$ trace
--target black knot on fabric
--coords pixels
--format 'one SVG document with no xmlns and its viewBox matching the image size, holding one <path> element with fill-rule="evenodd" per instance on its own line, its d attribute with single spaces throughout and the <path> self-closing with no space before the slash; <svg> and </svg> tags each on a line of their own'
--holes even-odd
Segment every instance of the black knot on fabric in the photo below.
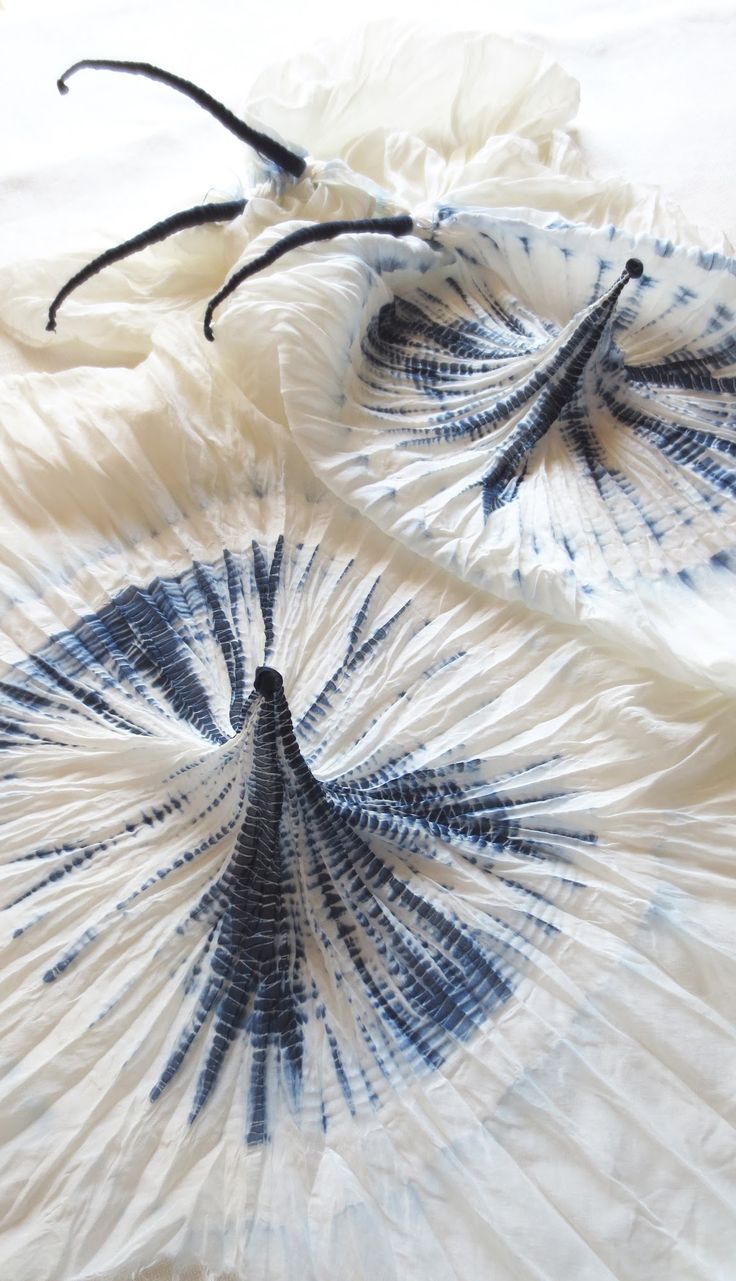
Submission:
<svg viewBox="0 0 736 1281">
<path fill-rule="evenodd" d="M 644 270 L 644 266 L 641 260 L 637 258 L 631 258 L 626 261 L 625 269 L 631 279 L 637 279 L 641 277 Z"/>
<path fill-rule="evenodd" d="M 254 687 L 257 692 L 265 697 L 271 697 L 283 687 L 283 679 L 280 673 L 276 669 L 266 666 L 260 666 L 256 668 L 254 683 Z"/>
</svg>

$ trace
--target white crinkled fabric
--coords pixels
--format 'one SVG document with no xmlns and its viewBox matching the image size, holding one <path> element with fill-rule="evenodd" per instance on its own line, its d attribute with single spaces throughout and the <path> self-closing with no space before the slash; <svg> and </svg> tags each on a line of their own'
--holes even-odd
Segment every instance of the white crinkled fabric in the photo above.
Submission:
<svg viewBox="0 0 736 1281">
<path fill-rule="evenodd" d="M 301 181 L 244 170 L 245 213 L 229 226 L 192 230 L 102 273 L 63 304 L 55 338 L 43 333 L 50 298 L 86 258 L 28 264 L 4 273 L 2 322 L 19 341 L 53 349 L 57 369 L 5 378 L 0 386 L 0 760 L 1 886 L 0 1255 L 13 1281 L 583 1281 L 727 1281 L 733 1258 L 734 724 L 729 649 L 733 483 L 733 260 L 697 251 L 698 233 L 660 195 L 592 183 L 566 130 L 576 107 L 576 83 L 536 52 L 493 37 L 457 36 L 439 43 L 378 24 L 352 49 L 288 63 L 248 96 L 248 117 L 311 150 Z M 297 250 L 241 286 L 216 313 L 214 346 L 201 335 L 203 307 L 231 272 L 307 223 L 404 213 L 415 214 L 422 237 L 354 236 Z"/>
</svg>

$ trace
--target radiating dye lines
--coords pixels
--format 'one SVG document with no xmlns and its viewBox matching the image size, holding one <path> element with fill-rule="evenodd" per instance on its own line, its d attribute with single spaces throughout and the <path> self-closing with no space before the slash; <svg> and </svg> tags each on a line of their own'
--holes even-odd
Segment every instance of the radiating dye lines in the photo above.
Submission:
<svg viewBox="0 0 736 1281">
<path fill-rule="evenodd" d="M 610 281 L 616 255 L 600 260 L 588 302 L 577 316 L 561 329 L 511 293 L 498 276 L 499 261 L 509 257 L 510 228 L 493 233 L 494 221 L 491 215 L 469 220 L 467 238 L 456 242 L 457 264 L 411 286 L 403 275 L 394 300 L 383 304 L 368 324 L 362 341 L 364 404 L 376 418 L 384 415 L 406 448 L 487 438 L 490 464 L 481 486 L 484 518 L 516 498 L 535 449 L 552 426 L 559 425 L 567 448 L 589 471 L 604 502 L 607 484 L 617 485 L 642 504 L 646 494 L 636 475 L 624 476 L 610 460 L 601 436 L 617 424 L 689 471 L 705 496 L 736 497 L 736 313 L 715 300 L 710 310 L 696 291 L 673 281 L 671 297 L 659 281 L 663 310 L 691 308 L 700 328 L 688 350 L 679 350 L 655 363 L 627 363 L 615 341 L 616 332 L 636 319 L 639 303 L 627 299 L 617 316 L 616 306 L 628 281 L 644 293 L 655 283 L 635 257 Z M 556 276 L 548 259 L 562 252 L 567 260 L 577 257 L 571 237 L 558 244 L 551 230 L 529 227 L 515 238 L 538 265 L 540 301 Z M 438 223 L 438 233 L 463 217 L 448 209 Z M 419 420 L 418 397 L 427 401 L 423 427 Z M 594 256 L 584 237 L 577 254 Z"/>
<path fill-rule="evenodd" d="M 311 1082 L 307 1115 L 328 1124 L 336 1093 L 350 1112 L 380 1103 L 381 1089 L 442 1065 L 455 1043 L 466 1040 L 511 995 L 531 956 L 557 933 L 553 897 L 508 872 L 510 865 L 548 865 L 548 883 L 570 886 L 569 850 L 590 836 L 543 826 L 545 762 L 533 761 L 514 776 L 513 798 L 477 758 L 427 765 L 427 752 L 374 752 L 341 773 L 320 778 L 318 764 L 332 727 L 352 724 L 354 687 L 378 670 L 384 648 L 402 628 L 417 629 L 410 600 L 382 614 L 380 574 L 345 615 L 343 656 L 324 670 L 313 696 L 295 725 L 284 688 L 300 677 L 272 665 L 284 592 L 304 593 L 330 569 L 332 591 L 353 571 L 351 560 L 336 569 L 319 547 L 287 547 L 282 537 L 269 549 L 259 546 L 120 593 L 97 613 L 55 638 L 5 682 L 4 749 L 31 752 L 41 743 L 62 753 L 75 727 L 150 740 L 171 733 L 190 744 L 190 761 L 163 775 L 159 803 L 133 807 L 124 824 L 79 835 L 78 841 L 29 849 L 17 861 L 41 862 L 43 871 L 8 907 L 19 913 L 33 903 L 53 913 L 66 886 L 109 859 L 126 858 L 131 862 L 130 888 L 115 902 L 101 903 L 94 878 L 87 882 L 96 918 L 61 954 L 42 977 L 53 986 L 77 963 L 94 964 L 94 942 L 185 875 L 192 906 L 173 928 L 164 921 L 151 941 L 157 957 L 168 947 L 179 951 L 180 967 L 170 973 L 182 992 L 182 1023 L 149 1094 L 154 1101 L 170 1088 L 192 1055 L 198 1058 L 189 1119 L 194 1122 L 216 1088 L 235 1043 L 241 1042 L 249 1144 L 268 1140 L 277 1097 L 300 1119 L 305 1112 L 304 1081 Z M 485 878 L 487 903 L 463 901 L 466 875 Z M 527 830 L 514 809 L 535 801 L 534 830 Z M 446 656 L 423 672 L 440 689 Z M 320 631 L 313 604 L 298 624 Z M 367 725 L 365 709 L 353 732 L 356 742 Z M 216 666 L 223 677 L 216 690 L 211 673 Z M 32 930 L 34 917 L 16 931 Z"/>
</svg>

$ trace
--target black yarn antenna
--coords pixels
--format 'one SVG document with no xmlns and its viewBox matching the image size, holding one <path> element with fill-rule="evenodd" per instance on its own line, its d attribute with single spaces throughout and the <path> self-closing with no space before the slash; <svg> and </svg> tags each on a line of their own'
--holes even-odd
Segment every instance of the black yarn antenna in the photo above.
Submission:
<svg viewBox="0 0 736 1281">
<path fill-rule="evenodd" d="M 160 82 L 180 92 L 203 108 L 237 137 L 253 148 L 262 156 L 296 178 L 301 177 L 306 167 L 306 160 L 272 138 L 242 121 L 231 111 L 207 92 L 185 79 L 148 63 L 97 59 L 84 59 L 70 66 L 57 81 L 57 88 L 62 95 L 68 93 L 67 79 L 79 71 L 85 69 L 119 71 L 142 76 Z"/>
<path fill-rule="evenodd" d="M 414 229 L 413 219 L 408 215 L 357 220 L 343 220 L 326 222 L 302 228 L 288 235 L 235 273 L 209 302 L 204 319 L 204 334 L 208 341 L 215 341 L 211 322 L 215 309 L 247 279 L 269 266 L 290 251 L 306 244 L 333 239 L 343 234 L 358 233 L 380 233 L 401 237 L 412 233 Z"/>
<path fill-rule="evenodd" d="M 242 212 L 247 202 L 243 199 L 225 202 L 213 203 L 196 206 L 178 213 L 153 225 L 146 230 L 99 255 L 71 277 L 59 291 L 50 305 L 46 330 L 53 332 L 56 328 L 56 315 L 63 302 L 74 290 L 108 266 L 147 247 L 163 240 L 181 230 L 210 223 L 230 220 Z"/>
</svg>

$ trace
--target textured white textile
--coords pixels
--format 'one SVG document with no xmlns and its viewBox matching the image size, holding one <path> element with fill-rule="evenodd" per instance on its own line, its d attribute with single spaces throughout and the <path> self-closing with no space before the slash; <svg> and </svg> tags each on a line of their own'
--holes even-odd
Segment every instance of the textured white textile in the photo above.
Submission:
<svg viewBox="0 0 736 1281">
<path fill-rule="evenodd" d="M 137 12 L 126 4 L 75 28 L 56 15 L 41 29 L 35 74 L 85 55 L 148 58 L 189 74 L 311 151 L 301 183 L 277 184 L 189 106 L 134 81 L 81 75 L 64 103 L 49 89 L 45 109 L 65 118 L 63 146 L 49 133 L 33 157 L 9 150 L 8 232 L 0 300 L 9 372 L 0 385 L 1 869 L 0 1257 L 14 1281 L 730 1281 L 736 1246 L 733 1211 L 734 755 L 733 699 L 696 676 L 661 669 L 624 638 L 613 648 L 533 590 L 520 602 L 469 585 L 451 562 L 404 546 L 360 512 L 305 442 L 300 401 L 322 355 L 331 371 L 359 333 L 360 315 L 325 327 L 325 354 L 313 342 L 312 299 L 393 242 L 305 250 L 233 295 L 216 319 L 214 348 L 200 334 L 203 306 L 231 270 L 303 222 L 431 208 L 451 195 L 485 208 L 525 206 L 535 227 L 547 214 L 728 249 L 720 180 L 690 203 L 590 174 L 568 133 L 576 106 L 576 83 L 541 51 L 490 37 L 433 41 L 378 28 L 320 62 L 295 59 L 281 75 L 239 72 L 250 38 L 241 6 L 219 5 L 205 51 L 177 57 L 201 10 L 154 6 L 122 47 L 99 47 Z M 190 232 L 102 274 L 63 305 L 55 338 L 44 333 L 45 308 L 62 281 L 111 239 L 90 229 L 96 217 L 123 236 L 209 192 L 250 194 L 257 193 L 233 225 Z M 600 9 L 611 52 L 607 120 L 652 42 Z M 29 68 L 30 21 L 10 8 L 4 52 L 12 95 Z M 713 53 L 733 21 L 713 12 L 712 23 L 663 24 L 661 40 L 678 49 L 687 24 Z M 566 43 L 592 68 L 601 35 L 582 12 Z M 676 130 L 677 170 L 696 156 L 697 130 Z M 573 296 L 550 288 L 545 323 Z M 87 122 L 94 124 L 94 150 L 74 157 Z M 279 17 L 278 42 L 298 42 L 285 10 Z M 633 132 L 615 130 L 623 169 Z M 153 187 L 140 182 L 144 161 L 157 171 Z"/>
</svg>

